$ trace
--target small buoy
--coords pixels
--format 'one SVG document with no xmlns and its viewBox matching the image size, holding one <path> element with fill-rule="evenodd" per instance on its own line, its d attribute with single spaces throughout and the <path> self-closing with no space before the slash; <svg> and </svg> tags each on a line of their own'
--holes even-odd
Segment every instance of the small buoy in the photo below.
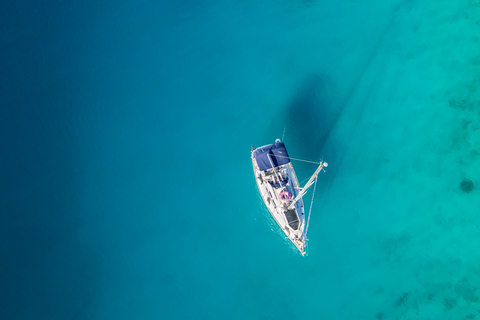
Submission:
<svg viewBox="0 0 480 320">
<path fill-rule="evenodd" d="M 328 167 L 328 163 L 326 162 L 324 162 L 323 165 L 324 167 Z"/>
<path fill-rule="evenodd" d="M 275 141 L 276 145 L 277 143 L 281 143 L 281 140 L 280 139 L 276 139 Z"/>
</svg>

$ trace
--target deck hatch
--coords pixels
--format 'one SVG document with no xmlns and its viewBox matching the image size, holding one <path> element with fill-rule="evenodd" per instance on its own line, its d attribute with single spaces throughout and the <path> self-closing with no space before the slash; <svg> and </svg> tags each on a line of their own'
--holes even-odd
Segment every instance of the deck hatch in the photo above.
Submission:
<svg viewBox="0 0 480 320">
<path fill-rule="evenodd" d="M 286 218 L 290 227 L 295 230 L 298 230 L 299 224 L 299 220 L 297 215 L 294 209 L 290 210 L 287 210 L 285 213 Z"/>
</svg>

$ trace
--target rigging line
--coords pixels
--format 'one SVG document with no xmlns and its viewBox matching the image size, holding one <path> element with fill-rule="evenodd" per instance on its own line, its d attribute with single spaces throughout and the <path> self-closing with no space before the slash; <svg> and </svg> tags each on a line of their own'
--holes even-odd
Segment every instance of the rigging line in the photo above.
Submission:
<svg viewBox="0 0 480 320">
<path fill-rule="evenodd" d="M 315 182 L 312 196 L 310 209 L 309 212 L 306 228 L 304 237 L 304 241 L 308 240 L 307 239 L 307 235 L 309 224 L 311 213 L 312 208 L 314 199 L 315 191 L 318 178 L 318 176 L 315 180 Z"/>
<path fill-rule="evenodd" d="M 299 186 L 304 184 L 309 178 L 310 180 L 310 177 L 305 178 L 303 181 L 302 180 L 299 184 Z"/>
<path fill-rule="evenodd" d="M 286 128 L 286 124 L 285 124 L 282 136 L 282 143 L 284 141 L 284 137 Z"/>
<path fill-rule="evenodd" d="M 321 164 L 321 162 L 317 162 L 305 160 L 300 159 L 296 158 L 282 156 L 278 155 L 273 155 L 276 157 L 287 158 L 293 160 L 305 162 L 317 164 Z"/>
</svg>

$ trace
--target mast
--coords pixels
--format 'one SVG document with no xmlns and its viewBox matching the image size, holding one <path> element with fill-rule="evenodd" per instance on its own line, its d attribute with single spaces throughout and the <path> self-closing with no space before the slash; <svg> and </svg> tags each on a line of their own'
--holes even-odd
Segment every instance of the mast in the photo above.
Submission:
<svg viewBox="0 0 480 320">
<path fill-rule="evenodd" d="M 328 166 L 328 163 L 326 162 L 320 162 L 320 164 L 319 166 L 314 173 L 310 178 L 303 188 L 302 187 L 300 192 L 294 199 L 287 209 L 289 210 L 293 209 L 293 208 L 295 204 L 299 199 L 303 197 L 303 196 L 307 191 L 310 186 L 311 186 L 318 175 L 320 171 L 323 168 Z"/>
</svg>

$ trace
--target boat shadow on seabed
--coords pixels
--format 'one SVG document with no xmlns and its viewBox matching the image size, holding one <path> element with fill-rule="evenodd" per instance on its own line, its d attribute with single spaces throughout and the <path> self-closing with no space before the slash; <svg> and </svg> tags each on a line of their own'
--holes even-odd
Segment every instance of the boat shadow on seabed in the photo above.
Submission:
<svg viewBox="0 0 480 320">
<path fill-rule="evenodd" d="M 321 158 L 331 164 L 336 164 L 336 150 L 339 146 L 331 147 L 335 144 L 329 142 L 330 133 L 334 127 L 343 110 L 339 101 L 335 97 L 333 85 L 328 85 L 324 78 L 318 75 L 313 74 L 305 77 L 305 78 L 291 100 L 283 111 L 275 117 L 274 122 L 271 127 L 273 132 L 284 132 L 285 140 L 289 147 L 289 153 L 292 158 L 296 156 L 305 159 L 317 161 Z M 302 176 L 307 176 L 311 174 L 312 166 L 302 162 L 294 164 Z M 285 125 L 285 128 L 280 128 L 280 125 Z M 328 171 L 331 171 L 330 166 Z"/>
</svg>

